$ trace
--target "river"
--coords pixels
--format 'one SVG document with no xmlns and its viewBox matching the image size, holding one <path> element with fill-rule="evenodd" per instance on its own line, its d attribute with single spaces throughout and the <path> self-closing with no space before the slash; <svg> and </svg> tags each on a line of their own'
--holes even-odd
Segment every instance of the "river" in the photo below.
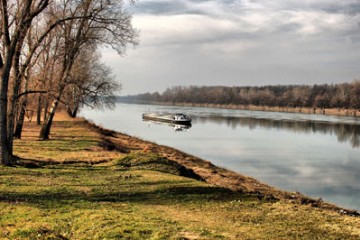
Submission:
<svg viewBox="0 0 360 240">
<path fill-rule="evenodd" d="M 309 196 L 322 199 L 346 208 L 360 210 L 360 119 L 348 117 L 341 117 L 292 113 L 267 112 L 188 107 L 147 105 L 118 103 L 113 110 L 98 111 L 86 109 L 82 111 L 81 115 L 94 122 L 105 127 L 163 145 L 170 146 L 209 161 L 217 165 L 257 179 L 274 187 L 293 192 L 297 191 Z M 193 119 L 191 128 L 182 128 L 178 126 L 142 121 L 142 113 L 149 112 L 181 112 L 189 114 Z"/>
</svg>

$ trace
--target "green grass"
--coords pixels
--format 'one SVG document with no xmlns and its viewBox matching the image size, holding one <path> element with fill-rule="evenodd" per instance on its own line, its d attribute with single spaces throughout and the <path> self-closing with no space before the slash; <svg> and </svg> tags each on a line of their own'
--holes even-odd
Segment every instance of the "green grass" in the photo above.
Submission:
<svg viewBox="0 0 360 240">
<path fill-rule="evenodd" d="M 31 169 L 17 167 L 11 168 L 0 167 L 0 239 L 359 239 L 359 227 L 347 222 L 359 223 L 358 219 L 343 216 L 305 206 L 292 205 L 281 201 L 261 201 L 252 195 L 236 193 L 195 180 L 157 171 L 124 169 L 115 166 L 105 167 L 91 167 L 59 165 L 50 167 Z"/>
<path fill-rule="evenodd" d="M 187 230 L 173 220 L 160 216 L 153 211 L 152 207 L 167 205 L 172 205 L 174 200 L 179 203 L 189 201 L 201 201 L 199 197 L 189 197 L 192 193 L 185 194 L 183 200 L 179 199 L 181 188 L 185 187 L 194 191 L 205 188 L 202 183 L 176 176 L 146 171 L 128 171 L 99 167 L 83 168 L 79 167 L 71 168 L 64 166 L 57 166 L 56 168 L 34 169 L 10 168 L 0 168 L 1 184 L 0 191 L 1 237 L 31 239 L 35 238 L 44 239 L 58 238 L 81 239 L 116 239 L 121 237 L 131 239 L 165 239 L 178 235 L 179 230 Z M 208 194 L 213 195 L 217 191 L 212 191 Z"/>
<path fill-rule="evenodd" d="M 256 195 L 235 192 L 182 176 L 181 166 L 155 154 L 138 151 L 128 154 L 110 153 L 102 151 L 97 147 L 100 137 L 87 129 L 83 122 L 70 123 L 66 121 L 56 123 L 56 128 L 50 141 L 38 141 L 32 137 L 37 130 L 35 125 L 28 126 L 27 137 L 15 143 L 17 154 L 25 158 L 44 162 L 35 168 L 15 167 L 0 167 L 0 239 L 178 239 L 335 239 L 360 239 L 360 219 L 330 211 L 293 203 L 283 200 L 270 200 L 258 199 Z M 92 165 L 86 163 L 95 160 L 108 159 L 107 163 Z M 71 159 L 81 159 L 80 163 L 64 164 L 56 164 Z M 50 159 L 52 164 L 45 159 Z"/>
</svg>

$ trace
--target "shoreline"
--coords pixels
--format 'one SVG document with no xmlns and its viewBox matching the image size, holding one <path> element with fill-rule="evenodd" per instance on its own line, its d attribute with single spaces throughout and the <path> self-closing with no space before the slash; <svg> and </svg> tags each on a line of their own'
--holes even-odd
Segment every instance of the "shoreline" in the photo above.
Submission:
<svg viewBox="0 0 360 240">
<path fill-rule="evenodd" d="M 304 114 L 310 114 L 321 115 L 336 116 L 349 117 L 360 118 L 360 110 L 354 109 L 330 108 L 319 108 L 297 107 L 272 107 L 266 106 L 246 105 L 224 104 L 195 103 L 179 102 L 145 102 L 141 101 L 129 102 L 120 102 L 118 103 L 139 104 L 149 104 L 167 106 L 195 107 L 210 108 L 226 109 L 237 110 L 258 111 L 271 112 L 297 113 Z"/>
<path fill-rule="evenodd" d="M 0 167 L 0 205 L 3 219 L 0 223 L 0 239 L 181 239 L 230 239 L 360 239 L 360 218 L 357 212 L 353 212 L 315 200 L 303 197 L 298 193 L 289 193 L 272 187 L 253 179 L 216 166 L 209 162 L 190 155 L 173 148 L 160 145 L 111 130 L 91 123 L 83 118 L 71 118 L 64 112 L 58 113 L 54 120 L 54 127 L 48 141 L 39 141 L 38 134 L 40 127 L 36 122 L 26 121 L 23 138 L 14 142 L 17 164 L 12 167 Z"/>
<path fill-rule="evenodd" d="M 360 213 L 356 210 L 347 209 L 324 201 L 320 198 L 316 199 L 306 196 L 299 192 L 289 192 L 268 185 L 254 178 L 240 174 L 230 170 L 216 166 L 209 161 L 200 158 L 186 153 L 174 148 L 158 144 L 135 137 L 119 132 L 101 127 L 83 118 L 86 124 L 92 129 L 98 132 L 102 137 L 103 141 L 112 148 L 124 153 L 138 152 L 158 154 L 160 156 L 183 166 L 187 172 L 193 172 L 195 175 L 189 177 L 204 181 L 212 185 L 228 189 L 235 192 L 245 193 L 255 195 L 258 199 L 273 200 L 283 200 L 294 204 L 309 205 L 313 207 L 335 211 L 342 214 L 359 217 Z"/>
</svg>

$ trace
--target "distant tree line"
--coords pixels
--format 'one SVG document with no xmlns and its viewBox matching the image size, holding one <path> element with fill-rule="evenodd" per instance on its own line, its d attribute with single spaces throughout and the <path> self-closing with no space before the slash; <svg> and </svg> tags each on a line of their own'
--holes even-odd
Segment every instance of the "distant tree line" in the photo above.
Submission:
<svg viewBox="0 0 360 240">
<path fill-rule="evenodd" d="M 203 86 L 186 86 L 188 87 L 178 86 L 169 88 L 161 94 L 157 92 L 141 94 L 134 96 L 127 97 L 127 100 L 136 100 L 150 102 L 195 103 L 196 104 L 222 104 L 247 105 L 278 107 L 292 107 L 327 108 L 360 109 L 360 81 L 356 80 L 351 83 L 312 85 L 314 86 L 302 85 L 288 85 L 284 86 L 280 85 L 274 86 L 248 87 Z"/>
</svg>

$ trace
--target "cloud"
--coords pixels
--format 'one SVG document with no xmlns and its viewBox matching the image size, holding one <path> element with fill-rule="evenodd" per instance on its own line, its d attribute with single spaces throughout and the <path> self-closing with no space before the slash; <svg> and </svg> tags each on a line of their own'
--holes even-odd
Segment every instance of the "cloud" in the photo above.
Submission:
<svg viewBox="0 0 360 240">
<path fill-rule="evenodd" d="M 131 10 L 133 10 L 135 14 L 140 13 L 142 14 L 145 13 L 153 15 L 161 15 L 166 14 L 166 15 L 179 13 L 181 10 L 185 8 L 185 4 L 184 1 L 178 0 L 141 0 L 143 1 L 136 2 L 135 6 L 136 7 Z"/>
<path fill-rule="evenodd" d="M 303 37 L 319 34 L 325 35 L 338 34 L 351 31 L 358 30 L 360 19 L 360 14 L 355 15 L 351 15 L 341 12 L 324 11 L 325 6 L 308 9 L 292 1 L 295 6 L 299 6 L 299 8 L 291 8 L 289 3 L 282 3 L 282 1 L 261 2 L 251 1 L 231 1 L 227 4 L 222 1 L 166 1 L 162 2 L 156 1 L 146 1 L 143 5 L 145 14 L 138 14 L 135 19 L 135 25 L 139 27 L 142 31 L 142 43 L 163 45 L 172 44 L 196 44 L 207 42 L 234 40 L 242 40 L 242 38 L 257 38 L 261 42 L 261 37 L 271 35 L 281 36 L 285 34 L 294 34 Z M 164 10 L 167 14 L 149 14 L 149 9 Z M 317 7 L 316 1 L 306 1 L 309 8 L 313 5 Z M 328 4 L 328 9 L 332 6 Z"/>
<path fill-rule="evenodd" d="M 234 0 L 141 0 L 132 9 L 134 26 L 140 30 L 140 44 L 135 51 L 129 51 L 126 58 L 110 63 L 119 75 L 128 77 L 123 81 L 124 92 L 132 93 L 157 90 L 161 91 L 170 86 L 187 84 L 208 85 L 220 84 L 231 85 L 300 84 L 327 83 L 349 81 L 360 77 L 358 65 L 360 58 L 360 2 L 356 0 Z M 151 80 L 152 84 L 142 84 Z M 131 72 L 135 68 L 140 71 Z"/>
<path fill-rule="evenodd" d="M 183 45 L 201 42 L 211 41 L 225 35 L 232 34 L 236 29 L 234 22 L 225 19 L 223 20 L 217 20 L 204 15 L 184 15 L 164 16 L 140 15 L 134 22 L 135 26 L 140 26 L 142 43 L 146 45 L 169 45 L 181 43 Z"/>
<path fill-rule="evenodd" d="M 298 33 L 302 35 L 325 34 L 339 35 L 342 33 L 352 31 L 358 28 L 357 24 L 360 20 L 360 14 L 354 16 L 350 15 L 333 13 L 313 11 L 294 11 L 289 21 L 295 23 L 301 25 L 301 27 L 298 32 Z"/>
</svg>

